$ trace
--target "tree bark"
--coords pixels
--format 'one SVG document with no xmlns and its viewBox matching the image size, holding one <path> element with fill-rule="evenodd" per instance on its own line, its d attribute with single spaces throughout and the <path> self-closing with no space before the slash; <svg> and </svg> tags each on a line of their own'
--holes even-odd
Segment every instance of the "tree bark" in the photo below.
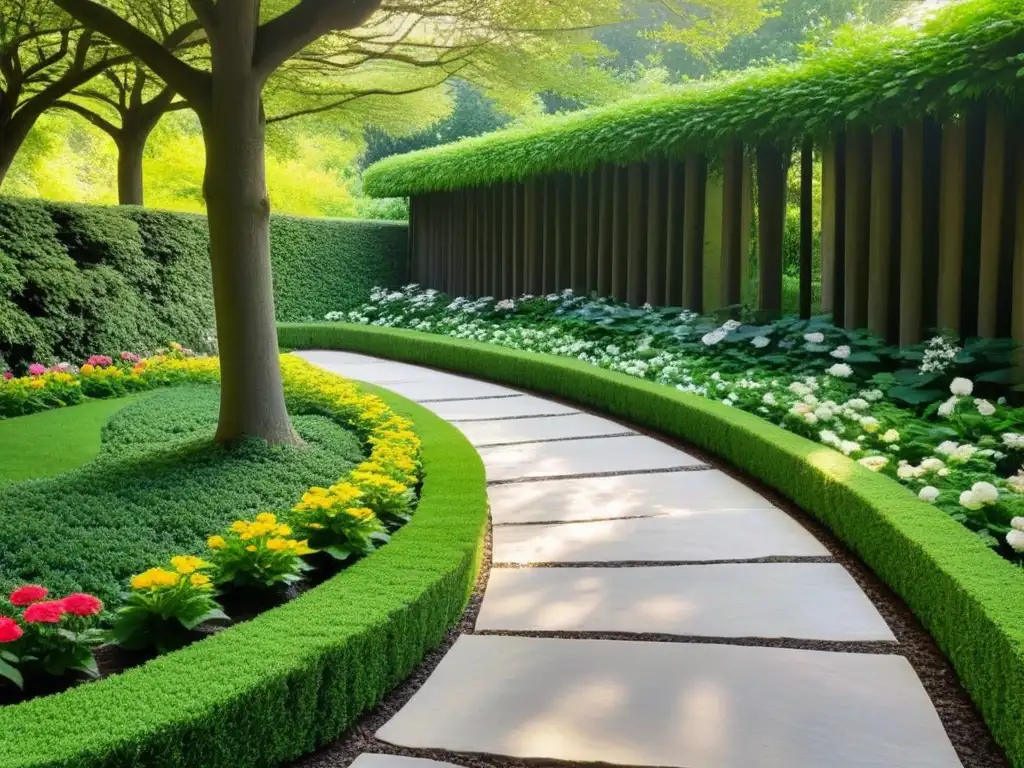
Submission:
<svg viewBox="0 0 1024 768">
<path fill-rule="evenodd" d="M 117 168 L 119 205 L 127 205 L 142 206 L 144 202 L 143 171 L 143 159 L 144 151 L 149 134 L 149 130 L 139 133 L 123 132 L 117 143 L 118 153 Z"/>
<path fill-rule="evenodd" d="M 26 110 L 3 122 L 0 126 L 0 186 L 4 182 L 10 169 L 29 132 L 36 122 L 39 116 L 35 111 Z"/>
<path fill-rule="evenodd" d="M 220 414 L 216 440 L 223 443 L 256 437 L 270 444 L 296 444 L 301 442 L 291 424 L 285 405 L 278 354 L 269 247 L 269 203 L 265 180 L 264 143 L 265 122 L 260 96 L 261 84 L 249 66 L 251 58 L 235 46 L 245 46 L 244 29 L 225 35 L 214 48 L 213 91 L 209 109 L 202 113 L 207 158 L 204 191 L 208 213 L 215 310 L 220 352 L 221 384 Z"/>
</svg>

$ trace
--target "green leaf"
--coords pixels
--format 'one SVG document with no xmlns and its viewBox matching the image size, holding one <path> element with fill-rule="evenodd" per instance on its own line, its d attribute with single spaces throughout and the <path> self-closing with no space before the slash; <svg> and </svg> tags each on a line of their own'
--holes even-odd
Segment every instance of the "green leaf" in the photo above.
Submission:
<svg viewBox="0 0 1024 768">
<path fill-rule="evenodd" d="M 1013 384 L 1015 372 L 1013 368 L 1006 368 L 994 371 L 991 371 L 978 375 L 975 380 L 977 382 L 991 383 L 1005 385 Z"/>
<path fill-rule="evenodd" d="M 846 358 L 845 362 L 850 363 L 875 363 L 880 362 L 880 358 L 876 355 L 872 353 L 863 351 L 856 351 L 858 352 L 853 352 Z"/>
<path fill-rule="evenodd" d="M 0 677 L 4 678 L 16 685 L 19 689 L 23 689 L 24 685 L 24 680 L 20 671 L 6 661 L 0 660 Z"/>
<path fill-rule="evenodd" d="M 938 390 L 920 389 L 908 386 L 897 386 L 889 389 L 887 393 L 889 397 L 911 405 L 920 405 L 932 402 L 941 397 L 942 393 Z"/>
<path fill-rule="evenodd" d="M 198 626 L 209 621 L 230 621 L 230 617 L 217 607 L 209 610 L 201 615 L 190 619 L 186 622 L 184 619 L 179 621 L 186 629 L 190 630 L 194 629 Z"/>
</svg>

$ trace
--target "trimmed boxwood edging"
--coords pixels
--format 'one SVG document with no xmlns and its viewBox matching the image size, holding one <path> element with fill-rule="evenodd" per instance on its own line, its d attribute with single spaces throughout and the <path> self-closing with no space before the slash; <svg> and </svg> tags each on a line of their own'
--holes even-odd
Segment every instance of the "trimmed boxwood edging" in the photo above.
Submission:
<svg viewBox="0 0 1024 768">
<path fill-rule="evenodd" d="M 366 390 L 382 397 L 393 410 L 413 421 L 422 441 L 423 487 L 413 520 L 396 533 L 389 545 L 293 601 L 193 645 L 115 677 L 0 710 L 0 768 L 123 768 L 129 766 L 228 768 L 280 765 L 330 742 L 403 680 L 456 622 L 467 603 L 479 569 L 488 510 L 483 465 L 474 448 L 456 428 L 420 406 L 387 391 L 364 384 Z"/>
<path fill-rule="evenodd" d="M 1014 766 L 1024 765 L 1024 572 L 988 550 L 980 540 L 946 514 L 922 502 L 892 480 L 872 472 L 839 453 L 737 409 L 661 385 L 574 360 L 406 330 L 337 324 L 280 324 L 278 341 L 285 348 L 340 349 L 433 366 L 556 396 L 684 440 L 718 456 L 774 488 L 826 525 L 909 605 L 956 668 L 959 677 Z"/>
</svg>

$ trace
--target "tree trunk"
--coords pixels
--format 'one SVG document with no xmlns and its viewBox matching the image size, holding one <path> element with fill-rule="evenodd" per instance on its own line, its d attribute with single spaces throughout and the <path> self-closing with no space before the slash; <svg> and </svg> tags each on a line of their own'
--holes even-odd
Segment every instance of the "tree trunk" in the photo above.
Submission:
<svg viewBox="0 0 1024 768">
<path fill-rule="evenodd" d="M 204 190 L 208 212 L 215 311 L 220 351 L 221 385 L 220 419 L 216 436 L 217 442 L 231 442 L 244 438 L 260 438 L 270 444 L 295 444 L 302 442 L 293 429 L 285 406 L 278 353 L 269 247 L 269 202 L 265 184 L 264 125 L 259 83 L 248 68 L 249 59 L 225 51 L 224 61 L 214 61 L 213 93 L 209 109 L 203 116 L 207 157 Z"/>
<path fill-rule="evenodd" d="M 117 143 L 118 151 L 117 170 L 119 205 L 129 205 L 142 206 L 144 202 L 143 171 L 143 156 L 146 143 L 149 134 L 149 130 L 132 133 L 126 127 Z"/>
<path fill-rule="evenodd" d="M 0 126 L 0 186 L 4 182 L 9 171 L 30 130 L 38 118 L 38 113 L 25 111 L 8 120 Z"/>
</svg>

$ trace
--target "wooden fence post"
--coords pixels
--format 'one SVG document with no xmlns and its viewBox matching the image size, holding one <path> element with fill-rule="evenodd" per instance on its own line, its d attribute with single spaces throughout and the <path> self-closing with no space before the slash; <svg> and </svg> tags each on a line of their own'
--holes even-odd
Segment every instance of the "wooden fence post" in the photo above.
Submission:
<svg viewBox="0 0 1024 768">
<path fill-rule="evenodd" d="M 610 165 L 604 165 L 601 170 L 599 218 L 598 269 L 598 294 L 602 297 L 610 297 L 613 293 L 613 265 L 615 246 L 615 228 L 614 224 L 615 202 L 615 193 L 614 189 L 617 181 L 616 169 Z"/>
<path fill-rule="evenodd" d="M 650 162 L 648 169 L 648 187 L 646 195 L 647 220 L 646 237 L 646 282 L 645 301 L 653 305 L 660 306 L 667 304 L 666 277 L 667 279 L 668 192 L 669 162 L 664 159 L 655 159 Z"/>
<path fill-rule="evenodd" d="M 669 162 L 668 171 L 665 208 L 667 220 L 665 246 L 666 250 L 667 266 L 665 274 L 666 284 L 665 301 L 668 306 L 683 306 L 684 264 L 684 231 L 686 170 L 684 163 L 674 160 Z"/>
<path fill-rule="evenodd" d="M 762 142 L 756 149 L 758 198 L 759 204 L 758 227 L 759 255 L 758 304 L 761 311 L 773 317 L 781 316 L 782 308 L 783 244 L 787 194 L 787 157 L 776 145 Z"/>
<path fill-rule="evenodd" d="M 844 319 L 846 171 L 846 143 L 844 134 L 838 132 L 823 149 L 822 186 L 821 298 L 821 308 L 823 313 L 831 314 L 835 323 L 840 326 Z"/>
<path fill-rule="evenodd" d="M 860 328 L 866 326 L 868 297 L 867 284 L 869 261 L 868 243 L 870 228 L 871 184 L 871 137 L 867 131 L 858 128 L 847 131 L 846 160 L 845 253 L 844 312 L 843 326 L 849 329 Z"/>
<path fill-rule="evenodd" d="M 599 291 L 599 258 L 601 223 L 601 211 L 600 207 L 602 191 L 602 172 L 600 168 L 592 169 L 586 176 L 587 192 L 587 217 L 586 258 L 587 262 L 586 273 L 586 289 L 587 293 Z"/>
<path fill-rule="evenodd" d="M 925 152 L 924 125 L 921 120 L 907 122 L 903 128 L 900 246 L 900 318 L 899 343 L 907 347 L 920 341 L 923 328 L 924 234 L 924 174 Z"/>
<path fill-rule="evenodd" d="M 808 137 L 803 143 L 801 154 L 800 215 L 799 316 L 805 319 L 812 317 L 813 295 L 813 203 L 814 140 Z"/>
<path fill-rule="evenodd" d="M 627 300 L 628 281 L 629 229 L 629 169 L 625 167 L 615 167 L 614 172 L 612 207 L 612 260 L 611 295 L 621 301 Z"/>
<path fill-rule="evenodd" d="M 871 177 L 868 287 L 868 329 L 884 338 L 890 338 L 890 306 L 891 286 L 894 275 L 892 267 L 897 254 L 892 251 L 893 235 L 894 181 L 893 168 L 893 135 L 889 129 L 879 129 L 872 137 Z"/>
<path fill-rule="evenodd" d="M 937 320 L 940 327 L 959 333 L 961 327 L 962 289 L 964 265 L 966 155 L 966 121 L 961 119 L 948 122 L 943 126 L 940 171 L 940 207 L 939 224 Z"/>
<path fill-rule="evenodd" d="M 544 215 L 543 211 L 544 197 L 543 192 L 544 180 L 535 178 L 526 182 L 524 202 L 524 243 L 526 250 L 525 276 L 524 293 L 536 295 L 543 292 L 543 245 Z"/>
<path fill-rule="evenodd" d="M 553 291 L 561 291 L 571 286 L 572 262 L 571 244 L 572 240 L 572 224 L 571 220 L 572 200 L 572 181 L 568 175 L 560 174 L 554 178 L 555 199 L 554 242 L 555 266 L 555 274 Z"/>
<path fill-rule="evenodd" d="M 997 335 L 998 322 L 1000 265 L 1003 239 L 1007 155 L 1007 137 L 1005 116 L 999 108 L 992 106 L 987 110 L 986 119 L 983 180 L 982 185 L 982 211 L 979 263 L 978 308 L 977 320 L 979 336 L 991 338 Z"/>
<path fill-rule="evenodd" d="M 704 312 L 704 250 L 707 191 L 707 162 L 705 157 L 698 153 L 691 153 L 686 157 L 684 175 L 684 206 L 682 219 L 683 307 L 698 314 Z"/>
<path fill-rule="evenodd" d="M 630 305 L 638 306 L 644 302 L 646 293 L 647 227 L 647 200 L 648 184 L 646 164 L 636 163 L 628 167 L 627 174 L 628 181 L 627 192 L 627 226 L 626 271 L 627 275 L 626 300 Z"/>
<path fill-rule="evenodd" d="M 569 287 L 577 294 L 585 294 L 587 289 L 587 239 L 589 226 L 588 209 L 588 176 L 583 174 L 573 174 L 571 184 L 571 202 L 569 220 L 571 235 L 570 242 L 571 264 Z"/>
<path fill-rule="evenodd" d="M 738 305 L 742 299 L 742 258 L 743 250 L 742 239 L 750 234 L 742 232 L 743 206 L 743 179 L 744 149 L 741 141 L 732 141 L 726 147 L 723 160 L 722 226 L 721 247 L 721 303 L 723 307 Z"/>
</svg>

